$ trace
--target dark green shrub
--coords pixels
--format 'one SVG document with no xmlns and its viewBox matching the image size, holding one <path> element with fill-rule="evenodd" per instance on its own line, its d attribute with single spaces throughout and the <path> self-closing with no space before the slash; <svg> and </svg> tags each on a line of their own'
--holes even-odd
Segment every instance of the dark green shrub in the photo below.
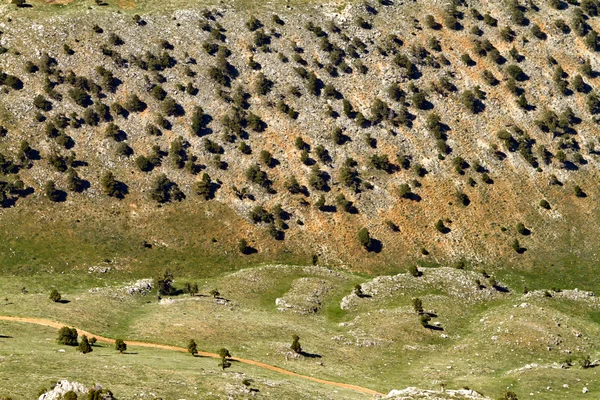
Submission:
<svg viewBox="0 0 600 400">
<path fill-rule="evenodd" d="M 435 225 L 436 230 L 437 230 L 442 233 L 444 233 L 446 230 L 447 229 L 444 224 L 442 220 L 441 219 L 437 221 Z"/>
<path fill-rule="evenodd" d="M 57 342 L 60 344 L 71 346 L 78 346 L 78 340 L 77 342 L 78 334 L 76 328 L 70 328 L 64 325 L 58 332 Z"/>
<path fill-rule="evenodd" d="M 50 180 L 45 183 L 44 188 L 44 192 L 47 197 L 52 201 L 54 202 L 58 202 L 62 200 L 63 196 L 62 191 L 58 190 L 54 181 Z"/>
<path fill-rule="evenodd" d="M 240 239 L 238 242 L 238 250 L 243 254 L 250 254 L 251 250 L 251 248 L 248 244 L 247 240 L 245 239 Z"/>
<path fill-rule="evenodd" d="M 413 106 L 417 108 L 418 109 L 423 110 L 427 108 L 428 102 L 426 97 L 424 93 L 422 92 L 418 92 L 413 94 L 411 99 L 412 101 Z"/>
<path fill-rule="evenodd" d="M 124 106 L 130 113 L 137 112 L 141 112 L 145 110 L 147 106 L 146 105 L 136 94 L 131 94 L 127 99 L 124 104 Z"/>
<path fill-rule="evenodd" d="M 247 180 L 251 182 L 259 185 L 263 187 L 268 188 L 271 184 L 268 178 L 267 173 L 261 170 L 257 163 L 256 165 L 249 167 L 245 174 Z"/>
<path fill-rule="evenodd" d="M 50 111 L 52 108 L 52 104 L 50 101 L 46 100 L 44 96 L 40 95 L 37 95 L 34 99 L 33 103 L 35 107 L 43 111 Z"/>
<path fill-rule="evenodd" d="M 78 352 L 79 350 L 82 354 L 86 354 L 89 353 L 93 351 L 92 347 L 90 344 L 86 335 L 82 335 L 81 340 L 79 343 L 78 348 Z M 73 395 L 69 397 L 71 398 L 69 399 L 75 400 L 77 399 L 77 395 L 73 392 L 72 391 Z M 63 397 L 63 399 L 67 399 L 67 394 L 70 392 L 67 392 Z"/>
<path fill-rule="evenodd" d="M 358 231 L 358 238 L 360 245 L 367 249 L 371 246 L 372 242 L 369 231 L 365 226 Z"/>
<path fill-rule="evenodd" d="M 246 27 L 251 31 L 255 31 L 263 26 L 263 25 L 260 20 L 255 17 L 256 16 L 251 16 L 249 20 L 246 23 Z"/>
<path fill-rule="evenodd" d="M 507 26 L 500 31 L 500 36 L 503 40 L 507 42 L 511 42 L 515 40 L 516 34 L 511 28 Z"/>
<path fill-rule="evenodd" d="M 498 26 L 497 25 L 497 20 L 488 13 L 486 13 L 483 18 L 484 22 L 488 25 L 494 27 Z"/>
<path fill-rule="evenodd" d="M 538 24 L 533 24 L 530 30 L 533 36 L 541 40 L 545 40 L 547 36 L 541 29 Z"/>
<path fill-rule="evenodd" d="M 265 95 L 269 93 L 273 85 L 273 82 L 266 78 L 266 77 L 263 73 L 259 73 L 256 77 L 254 84 L 255 90 L 257 94 L 261 95 Z"/>
<path fill-rule="evenodd" d="M 511 243 L 511 245 L 512 249 L 516 252 L 520 252 L 521 250 L 521 246 L 518 240 L 516 239 L 514 239 Z"/>
<path fill-rule="evenodd" d="M 313 188 L 317 190 L 323 191 L 327 191 L 328 187 L 326 177 L 327 175 L 322 171 L 317 168 L 316 164 L 312 169 L 309 178 L 309 185 Z"/>
<path fill-rule="evenodd" d="M 436 30 L 438 30 L 441 28 L 441 24 L 437 23 L 433 15 L 430 14 L 425 17 L 425 24 L 428 28 Z"/>
<path fill-rule="evenodd" d="M 527 79 L 527 76 L 519 66 L 515 64 L 512 64 L 506 67 L 506 73 L 511 77 L 517 81 L 523 81 Z"/>
<path fill-rule="evenodd" d="M 108 171 L 101 176 L 100 182 L 104 192 L 106 195 L 120 199 L 124 198 L 127 193 L 127 187 L 123 183 L 116 180 L 112 172 Z"/>
<path fill-rule="evenodd" d="M 127 346 L 125 342 L 121 339 L 116 339 L 115 342 L 115 350 L 119 351 L 120 355 L 121 354 L 127 350 Z"/>
<path fill-rule="evenodd" d="M 50 292 L 49 299 L 54 302 L 59 302 L 61 299 L 61 294 L 55 289 L 54 289 Z"/>
</svg>

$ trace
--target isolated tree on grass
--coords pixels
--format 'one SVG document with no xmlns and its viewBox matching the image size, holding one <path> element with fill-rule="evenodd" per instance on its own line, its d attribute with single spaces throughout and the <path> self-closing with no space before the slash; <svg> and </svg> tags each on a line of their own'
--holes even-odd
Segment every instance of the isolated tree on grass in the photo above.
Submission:
<svg viewBox="0 0 600 400">
<path fill-rule="evenodd" d="M 292 336 L 293 340 L 291 346 L 290 345 L 291 350 L 298 354 L 299 354 L 302 352 L 302 348 L 299 341 L 299 336 L 295 334 Z"/>
<path fill-rule="evenodd" d="M 61 294 L 55 289 L 54 289 L 50 292 L 49 299 L 54 302 L 59 302 L 61 299 Z"/>
<path fill-rule="evenodd" d="M 188 352 L 194 356 L 198 353 L 197 349 L 197 345 L 195 341 L 192 339 L 190 339 L 190 340 L 187 347 Z"/>
<path fill-rule="evenodd" d="M 583 369 L 587 369 L 591 367 L 592 367 L 592 363 L 589 355 L 588 354 L 585 358 L 580 361 L 580 364 Z"/>
<path fill-rule="evenodd" d="M 419 271 L 417 266 L 413 265 L 410 265 L 408 271 L 409 272 L 411 276 L 415 277 L 419 277 L 420 275 L 420 271 Z"/>
<path fill-rule="evenodd" d="M 89 340 L 89 344 L 92 346 L 94 346 L 97 341 L 97 338 L 95 337 L 91 337 Z"/>
<path fill-rule="evenodd" d="M 217 298 L 220 294 L 220 293 L 217 289 L 213 289 L 210 291 L 210 295 L 214 297 L 212 298 Z"/>
<path fill-rule="evenodd" d="M 192 295 L 196 294 L 198 291 L 198 286 L 196 283 L 192 283 L 186 282 L 184 285 L 184 290 L 183 288 L 184 293 L 186 293 Z"/>
<path fill-rule="evenodd" d="M 78 340 L 77 342 L 78 334 L 76 328 L 70 328 L 64 325 L 58 332 L 57 342 L 60 344 L 72 346 L 78 346 Z"/>
<path fill-rule="evenodd" d="M 231 363 L 226 359 L 231 356 L 230 352 L 226 349 L 224 348 L 220 348 L 222 349 L 219 349 L 218 353 L 221 359 L 221 362 L 217 365 L 219 366 L 224 370 L 230 367 Z"/>
<path fill-rule="evenodd" d="M 422 300 L 418 298 L 414 298 L 412 301 L 413 306 L 414 310 L 417 314 L 423 314 L 423 311 Z"/>
<path fill-rule="evenodd" d="M 115 344 L 115 349 L 121 353 L 119 354 L 123 354 L 123 352 L 127 350 L 127 346 L 125 342 L 121 339 L 116 339 Z"/>
<path fill-rule="evenodd" d="M 92 352 L 93 350 L 90 344 L 86 335 L 83 335 L 80 342 L 79 341 L 78 349 L 81 353 L 86 354 Z"/>
<path fill-rule="evenodd" d="M 518 400 L 518 399 L 517 395 L 513 392 L 512 391 L 508 391 L 498 400 Z"/>
<path fill-rule="evenodd" d="M 162 276 L 160 276 L 156 279 L 156 283 L 159 295 L 170 295 L 174 294 L 176 290 L 173 285 L 173 275 L 168 268 L 167 268 Z"/>
</svg>

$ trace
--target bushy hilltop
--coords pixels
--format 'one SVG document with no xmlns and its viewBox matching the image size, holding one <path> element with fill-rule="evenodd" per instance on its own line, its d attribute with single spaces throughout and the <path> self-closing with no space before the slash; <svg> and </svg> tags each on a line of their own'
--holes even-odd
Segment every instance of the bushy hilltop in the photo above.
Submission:
<svg viewBox="0 0 600 400">
<path fill-rule="evenodd" d="M 448 5 L 432 1 L 403 2 L 381 0 L 340 5 L 310 4 L 292 7 L 268 5 L 250 10 L 239 4 L 158 13 L 99 6 L 3 6 L 0 27 L 1 102 L 2 202 L 6 220 L 39 211 L 47 218 L 97 219 L 98 225 L 118 214 L 114 230 L 137 224 L 146 245 L 182 246 L 191 233 L 167 223 L 165 215 L 213 215 L 219 223 L 208 232 L 193 233 L 223 243 L 227 252 L 258 254 L 276 249 L 368 269 L 375 265 L 401 266 L 418 259 L 422 263 L 504 263 L 532 267 L 555 263 L 595 261 L 596 240 L 599 94 L 597 90 L 598 6 L 597 1 L 455 2 Z M 216 215 L 212 203 L 225 204 Z"/>
</svg>

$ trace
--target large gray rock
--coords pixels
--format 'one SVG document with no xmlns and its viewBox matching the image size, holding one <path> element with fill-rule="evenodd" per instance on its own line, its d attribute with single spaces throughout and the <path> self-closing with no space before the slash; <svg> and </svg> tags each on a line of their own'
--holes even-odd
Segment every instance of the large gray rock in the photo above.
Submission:
<svg viewBox="0 0 600 400">
<path fill-rule="evenodd" d="M 133 295 L 139 294 L 140 295 L 145 295 L 149 293 L 153 288 L 153 279 L 143 279 L 136 281 L 133 285 L 125 287 L 125 290 L 128 294 Z"/>
<path fill-rule="evenodd" d="M 60 380 L 52 390 L 45 393 L 40 396 L 38 400 L 61 400 L 65 393 L 71 391 L 75 392 L 78 396 L 87 394 L 90 388 L 80 383 L 76 382 L 70 382 L 66 380 Z"/>
<path fill-rule="evenodd" d="M 419 399 L 438 400 L 460 399 L 467 400 L 492 400 L 488 397 L 486 397 L 472 390 L 463 389 L 457 390 L 447 390 L 441 391 L 425 390 L 414 387 L 409 387 L 402 390 L 391 390 L 388 395 L 384 397 L 384 399 L 397 400 L 415 400 Z"/>
<path fill-rule="evenodd" d="M 87 395 L 90 390 L 102 390 L 101 386 L 97 384 L 90 387 L 78 382 L 72 382 L 65 380 L 59 380 L 53 389 L 41 395 L 37 400 L 61 400 L 67 392 L 72 391 L 76 393 L 80 399 L 84 397 L 81 397 Z M 115 400 L 112 394 L 106 393 L 101 394 L 101 400 Z"/>
</svg>

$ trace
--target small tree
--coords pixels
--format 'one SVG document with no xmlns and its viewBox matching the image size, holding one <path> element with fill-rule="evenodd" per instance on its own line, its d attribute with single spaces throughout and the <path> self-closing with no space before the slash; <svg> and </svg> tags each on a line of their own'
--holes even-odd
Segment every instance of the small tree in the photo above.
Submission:
<svg viewBox="0 0 600 400">
<path fill-rule="evenodd" d="M 421 314 L 419 320 L 421 325 L 424 327 L 428 327 L 431 320 L 431 317 L 427 314 L 423 314 L 422 316 Z"/>
<path fill-rule="evenodd" d="M 124 107 L 130 112 L 140 112 L 145 110 L 147 106 L 136 94 L 133 94 L 129 96 L 124 104 Z"/>
<path fill-rule="evenodd" d="M 521 251 L 521 246 L 519 241 L 517 240 L 519 239 L 514 239 L 511 243 L 511 247 L 512 247 L 514 251 L 519 252 Z"/>
<path fill-rule="evenodd" d="M 412 265 L 411 265 L 408 270 L 409 273 L 414 277 L 418 277 L 420 276 L 420 272 L 417 267 L 418 266 Z"/>
<path fill-rule="evenodd" d="M 93 350 L 90 344 L 86 335 L 83 335 L 80 342 L 79 341 L 78 350 L 84 354 L 86 354 L 92 352 Z"/>
<path fill-rule="evenodd" d="M 97 338 L 95 337 L 91 337 L 89 340 L 89 344 L 92 346 L 94 346 L 97 341 Z"/>
<path fill-rule="evenodd" d="M 168 268 L 167 268 L 163 274 L 156 279 L 157 290 L 160 295 L 173 295 L 176 291 L 173 285 L 173 275 Z"/>
<path fill-rule="evenodd" d="M 119 354 L 123 354 L 123 352 L 127 350 L 127 346 L 125 342 L 121 339 L 116 339 L 115 344 L 115 349 L 121 353 Z"/>
<path fill-rule="evenodd" d="M 250 247 L 246 239 L 240 239 L 238 242 L 238 250 L 243 254 L 249 254 L 250 252 Z"/>
<path fill-rule="evenodd" d="M 299 341 L 299 336 L 295 334 L 292 336 L 293 340 L 291 346 L 290 345 L 291 350 L 298 354 L 299 354 L 302 352 L 302 348 Z"/>
<path fill-rule="evenodd" d="M 45 194 L 50 200 L 54 202 L 58 202 L 60 201 L 62 197 L 61 192 L 56 186 L 55 182 L 51 180 L 47 181 L 44 185 L 44 190 Z"/>
<path fill-rule="evenodd" d="M 435 227 L 438 231 L 443 233 L 444 232 L 446 228 L 442 220 L 441 219 L 436 222 Z"/>
<path fill-rule="evenodd" d="M 196 294 L 198 291 L 198 285 L 195 283 L 186 282 L 185 284 L 184 282 L 184 287 L 183 289 L 184 293 L 192 295 Z"/>
<path fill-rule="evenodd" d="M 409 198 L 412 193 L 411 189 L 409 185 L 405 183 L 401 184 L 400 184 L 397 190 L 398 195 L 403 198 Z"/>
<path fill-rule="evenodd" d="M 587 369 L 591 367 L 592 365 L 589 354 L 588 356 L 587 354 L 586 358 L 582 359 L 580 363 L 580 364 L 583 369 Z"/>
<path fill-rule="evenodd" d="M 121 199 L 126 195 L 127 191 L 124 184 L 116 180 L 113 173 L 108 171 L 102 175 L 100 182 L 105 194 L 111 197 L 115 197 L 116 198 Z"/>
<path fill-rule="evenodd" d="M 366 249 L 367 249 L 371 246 L 372 242 L 368 229 L 364 227 L 359 230 L 358 235 L 359 243 Z"/>
<path fill-rule="evenodd" d="M 194 356 L 198 353 L 197 349 L 197 345 L 195 341 L 192 339 L 190 339 L 190 340 L 187 347 L 188 352 Z"/>
<path fill-rule="evenodd" d="M 77 395 L 74 391 L 71 390 L 67 392 L 62 396 L 62 400 L 78 400 L 78 396 Z"/>
<path fill-rule="evenodd" d="M 498 400 L 518 400 L 518 399 L 517 395 L 513 392 L 512 391 L 508 391 Z"/>
<path fill-rule="evenodd" d="M 231 356 L 230 352 L 226 349 L 224 348 L 220 348 L 222 349 L 219 349 L 218 353 L 221 359 L 221 362 L 217 365 L 221 367 L 222 367 L 223 370 L 230 367 L 231 363 L 226 359 Z"/>
<path fill-rule="evenodd" d="M 77 342 L 78 334 L 76 328 L 70 328 L 64 325 L 58 332 L 57 342 L 60 344 L 71 346 L 78 346 L 78 340 Z"/>
<path fill-rule="evenodd" d="M 213 289 L 209 292 L 211 296 L 216 299 L 220 294 L 220 293 L 217 289 Z"/>
<path fill-rule="evenodd" d="M 59 302 L 61 299 L 61 294 L 55 289 L 54 289 L 50 292 L 49 299 L 54 302 Z"/>
<path fill-rule="evenodd" d="M 358 284 L 354 286 L 353 292 L 354 294 L 359 297 L 363 297 L 364 294 L 362 290 L 362 286 L 359 284 Z"/>
<path fill-rule="evenodd" d="M 414 298 L 412 301 L 414 311 L 418 314 L 422 314 L 423 312 L 422 300 L 418 298 Z"/>
</svg>

